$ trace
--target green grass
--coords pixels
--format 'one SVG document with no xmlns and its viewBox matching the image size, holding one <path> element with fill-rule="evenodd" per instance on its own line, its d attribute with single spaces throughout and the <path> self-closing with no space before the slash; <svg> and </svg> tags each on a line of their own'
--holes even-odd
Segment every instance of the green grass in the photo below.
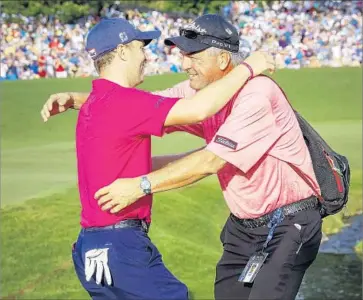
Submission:
<svg viewBox="0 0 363 300">
<path fill-rule="evenodd" d="M 92 79 L 65 79 L 13 82 L 1 83 L 1 159 L 2 165 L 1 188 L 2 216 L 1 237 L 1 297 L 9 296 L 27 299 L 79 299 L 87 297 L 74 274 L 70 253 L 71 245 L 77 236 L 79 228 L 79 207 L 76 177 L 74 146 L 74 128 L 77 114 L 73 111 L 54 118 L 44 125 L 38 112 L 49 94 L 62 91 L 89 91 Z M 165 261 L 174 274 L 187 284 L 197 299 L 211 299 L 213 294 L 214 267 L 221 254 L 221 246 L 219 242 L 219 233 L 228 213 L 216 178 L 212 176 L 192 186 L 175 191 L 157 195 L 153 210 L 152 239 L 162 253 Z M 293 71 L 285 70 L 277 72 L 274 77 L 284 88 L 293 104 L 337 150 L 347 155 L 352 166 L 352 189 L 348 209 L 351 215 L 362 211 L 362 117 L 361 84 L 362 76 L 360 68 L 345 69 L 321 69 Z M 153 150 L 155 154 L 185 151 L 202 145 L 204 141 L 182 133 L 177 133 L 162 139 L 154 139 Z M 153 90 L 165 88 L 185 78 L 180 75 L 151 77 L 143 84 L 143 88 Z M 328 233 L 333 233 L 343 227 L 342 214 L 324 220 L 324 230 Z"/>
</svg>

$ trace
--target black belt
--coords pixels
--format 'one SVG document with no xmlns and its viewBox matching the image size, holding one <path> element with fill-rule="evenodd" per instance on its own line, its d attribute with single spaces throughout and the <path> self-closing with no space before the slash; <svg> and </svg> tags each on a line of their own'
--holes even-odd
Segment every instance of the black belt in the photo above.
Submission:
<svg viewBox="0 0 363 300">
<path fill-rule="evenodd" d="M 115 224 L 101 227 L 92 227 L 84 228 L 84 231 L 89 232 L 94 231 L 98 231 L 109 230 L 127 228 L 134 227 L 139 228 L 145 232 L 147 233 L 149 228 L 149 224 L 143 220 L 135 219 L 129 219 L 127 220 L 123 220 Z"/>
<path fill-rule="evenodd" d="M 283 217 L 293 215 L 300 211 L 308 210 L 311 209 L 315 209 L 319 207 L 318 200 L 315 196 L 313 196 L 306 199 L 301 200 L 285 206 L 281 207 Z M 243 226 L 247 228 L 255 228 L 260 227 L 267 226 L 271 219 L 274 211 L 269 213 L 258 218 L 252 219 L 240 219 L 235 216 L 231 213 L 231 218 Z"/>
</svg>

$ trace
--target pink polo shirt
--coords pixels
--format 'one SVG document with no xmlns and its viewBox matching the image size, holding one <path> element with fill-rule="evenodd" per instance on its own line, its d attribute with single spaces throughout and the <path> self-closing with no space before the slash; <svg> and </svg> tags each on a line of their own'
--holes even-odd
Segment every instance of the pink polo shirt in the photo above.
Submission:
<svg viewBox="0 0 363 300">
<path fill-rule="evenodd" d="M 280 89 L 270 78 L 261 76 L 253 79 L 246 84 L 237 96 L 234 102 L 230 102 L 218 113 L 200 124 L 188 126 L 169 127 L 165 131 L 169 133 L 175 131 L 185 131 L 205 139 L 208 145 L 206 149 L 225 160 L 227 165 L 217 173 L 225 199 L 230 210 L 234 215 L 240 218 L 256 218 L 284 205 L 306 198 L 313 195 L 313 191 L 287 163 L 291 163 L 300 169 L 307 177 L 319 192 L 319 187 L 315 177 L 310 156 L 294 113 Z M 171 89 L 158 93 L 174 97 L 185 97 L 193 95 L 195 91 L 190 88 L 189 82 L 185 81 Z"/>
<path fill-rule="evenodd" d="M 151 173 L 151 135 L 162 136 L 164 123 L 168 113 L 178 99 L 159 96 L 133 88 L 126 88 L 105 79 L 98 79 L 93 81 L 92 91 L 79 113 L 76 131 L 76 140 L 78 171 L 78 179 L 80 198 L 82 207 L 81 222 L 81 227 L 104 226 L 114 224 L 125 219 L 144 219 L 150 223 L 152 195 L 145 196 L 117 214 L 112 214 L 102 211 L 94 198 L 95 192 L 102 187 L 111 183 L 118 178 L 130 178 Z"/>
</svg>

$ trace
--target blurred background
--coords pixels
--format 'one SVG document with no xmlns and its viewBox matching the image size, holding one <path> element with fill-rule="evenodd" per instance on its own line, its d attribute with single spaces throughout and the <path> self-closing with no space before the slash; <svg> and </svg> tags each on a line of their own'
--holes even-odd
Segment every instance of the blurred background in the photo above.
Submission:
<svg viewBox="0 0 363 300">
<path fill-rule="evenodd" d="M 362 59 L 362 1 L 222 1 L 198 0 L 188 1 L 184 0 L 170 1 L 88 1 L 84 0 L 66 1 L 33 1 L 1 1 L 1 57 L 0 76 L 1 80 L 24 80 L 40 78 L 49 78 L 84 77 L 96 75 L 92 62 L 84 51 L 84 43 L 87 31 L 102 17 L 125 17 L 137 27 L 144 30 L 159 29 L 162 33 L 161 38 L 151 44 L 146 51 L 149 62 L 146 74 L 159 74 L 169 72 L 180 72 L 181 62 L 177 50 L 163 45 L 164 38 L 178 34 L 179 28 L 200 14 L 211 13 L 220 13 L 232 22 L 241 34 L 241 51 L 266 50 L 276 55 L 278 68 L 287 68 L 298 69 L 306 67 L 313 68 L 325 67 L 360 66 Z"/>
</svg>

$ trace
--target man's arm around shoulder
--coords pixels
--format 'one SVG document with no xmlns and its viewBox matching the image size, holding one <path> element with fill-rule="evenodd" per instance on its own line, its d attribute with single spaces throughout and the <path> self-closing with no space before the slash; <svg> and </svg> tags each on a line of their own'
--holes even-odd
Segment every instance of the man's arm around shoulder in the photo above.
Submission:
<svg viewBox="0 0 363 300">
<path fill-rule="evenodd" d="M 153 193 L 156 193 L 178 188 L 191 184 L 210 175 L 215 174 L 221 169 L 222 169 L 226 162 L 221 158 L 210 151 L 205 149 L 203 149 L 167 165 L 163 168 L 147 175 L 148 178 L 151 183 L 151 189 Z"/>
<path fill-rule="evenodd" d="M 203 149 L 187 156 L 174 162 L 170 163 L 161 169 L 146 175 L 151 185 L 151 192 L 156 193 L 178 188 L 194 183 L 210 175 L 217 173 L 224 166 L 226 162 L 218 156 L 207 150 Z M 96 192 L 95 197 L 103 211 L 110 210 L 111 213 L 116 213 L 143 197 L 144 193 L 140 187 L 141 177 L 127 179 L 118 179 L 110 185 L 100 189 Z"/>
</svg>

